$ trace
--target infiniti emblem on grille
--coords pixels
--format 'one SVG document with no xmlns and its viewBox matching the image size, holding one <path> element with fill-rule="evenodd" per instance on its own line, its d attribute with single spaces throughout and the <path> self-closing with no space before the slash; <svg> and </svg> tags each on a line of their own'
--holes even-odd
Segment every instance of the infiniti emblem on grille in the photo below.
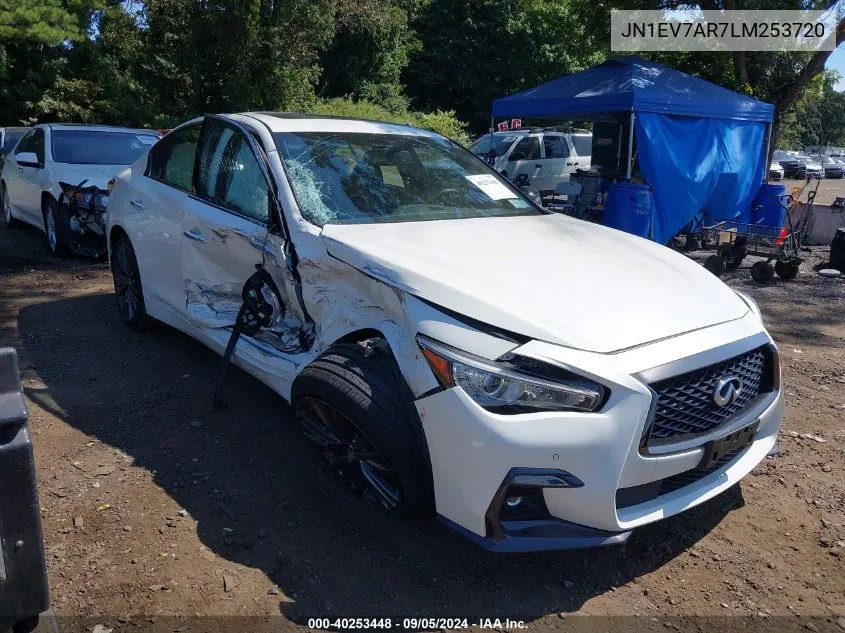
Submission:
<svg viewBox="0 0 845 633">
<path fill-rule="evenodd" d="M 713 392 L 713 400 L 717 406 L 724 407 L 735 402 L 739 398 L 743 384 L 739 378 L 734 376 L 730 376 L 720 379 L 717 383 Z"/>
</svg>

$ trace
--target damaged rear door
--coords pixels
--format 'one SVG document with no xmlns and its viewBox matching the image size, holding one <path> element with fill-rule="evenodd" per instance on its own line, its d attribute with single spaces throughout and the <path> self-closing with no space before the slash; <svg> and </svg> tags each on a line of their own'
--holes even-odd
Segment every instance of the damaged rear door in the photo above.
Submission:
<svg viewBox="0 0 845 633">
<path fill-rule="evenodd" d="M 195 194 L 187 203 L 182 238 L 182 268 L 186 300 L 187 317 L 195 325 L 207 328 L 227 328 L 233 325 L 242 303 L 241 291 L 245 282 L 265 259 L 264 250 L 272 247 L 269 228 L 271 194 L 270 187 L 246 135 L 237 127 L 215 117 L 207 117 L 204 123 L 197 158 Z"/>
</svg>

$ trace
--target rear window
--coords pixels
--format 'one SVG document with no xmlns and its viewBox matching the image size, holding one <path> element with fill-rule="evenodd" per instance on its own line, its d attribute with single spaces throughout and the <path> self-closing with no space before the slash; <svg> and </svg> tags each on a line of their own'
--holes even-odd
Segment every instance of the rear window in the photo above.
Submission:
<svg viewBox="0 0 845 633">
<path fill-rule="evenodd" d="M 591 156 L 592 150 L 592 135 L 572 135 L 571 139 L 576 155 L 585 157 L 587 156 Z"/>
<path fill-rule="evenodd" d="M 130 165 L 158 140 L 157 135 L 132 132 L 77 130 L 53 130 L 52 135 L 53 160 L 60 163 L 77 164 Z"/>
</svg>

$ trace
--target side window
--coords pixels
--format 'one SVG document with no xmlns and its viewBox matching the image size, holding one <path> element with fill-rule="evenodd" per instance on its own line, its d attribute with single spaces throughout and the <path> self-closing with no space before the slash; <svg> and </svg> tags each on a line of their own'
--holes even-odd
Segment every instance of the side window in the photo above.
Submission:
<svg viewBox="0 0 845 633">
<path fill-rule="evenodd" d="M 571 138 L 575 150 L 575 154 L 580 157 L 589 157 L 592 153 L 592 136 L 584 135 L 573 135 Z"/>
<path fill-rule="evenodd" d="M 35 130 L 32 130 L 23 137 L 20 142 L 17 146 L 15 150 L 14 154 L 17 155 L 21 153 L 34 151 L 32 142 L 35 134 Z"/>
<path fill-rule="evenodd" d="M 195 157 L 201 129 L 201 124 L 197 123 L 178 129 L 154 145 L 150 150 L 147 166 L 146 176 L 187 192 L 192 192 L 193 172 Z"/>
<path fill-rule="evenodd" d="M 511 153 L 509 159 L 510 161 L 521 160 L 536 160 L 541 158 L 539 137 L 533 136 L 528 136 L 520 140 Z"/>
<path fill-rule="evenodd" d="M 565 146 L 562 142 L 561 136 L 544 135 L 543 142 L 546 159 L 563 158 L 567 157 L 569 155 L 565 151 Z"/>
<path fill-rule="evenodd" d="M 43 129 L 38 128 L 34 130 L 33 141 L 33 150 L 38 158 L 38 164 L 44 166 L 45 154 L 45 134 Z"/>
<path fill-rule="evenodd" d="M 43 166 L 44 162 L 44 131 L 40 128 L 36 128 L 27 134 L 18 145 L 15 151 L 15 155 L 26 152 L 34 152 L 37 156 L 39 165 Z"/>
<path fill-rule="evenodd" d="M 217 205 L 264 224 L 269 221 L 269 185 L 246 137 L 237 129 L 215 120 L 211 120 L 206 123 L 205 133 L 199 158 L 198 195 Z"/>
</svg>

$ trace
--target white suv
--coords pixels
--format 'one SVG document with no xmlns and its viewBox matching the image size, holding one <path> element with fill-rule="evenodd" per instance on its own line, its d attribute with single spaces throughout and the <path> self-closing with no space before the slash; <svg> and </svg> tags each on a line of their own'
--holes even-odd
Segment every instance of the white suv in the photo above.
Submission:
<svg viewBox="0 0 845 633">
<path fill-rule="evenodd" d="M 480 137 L 470 148 L 473 153 L 489 162 L 499 171 L 513 181 L 519 175 L 527 175 L 531 187 L 544 195 L 551 193 L 559 183 L 567 181 L 577 169 L 587 170 L 591 167 L 592 135 L 587 131 L 564 132 L 552 129 L 544 130 L 535 130 L 527 129 L 508 132 L 497 132 Z"/>
<path fill-rule="evenodd" d="M 436 513 L 444 522 L 484 546 L 499 551 L 561 549 L 623 542 L 634 528 L 689 509 L 734 485 L 773 449 L 784 412 L 778 356 L 755 304 L 682 254 L 628 234 L 545 211 L 467 151 L 433 132 L 378 122 L 265 113 L 247 113 L 199 118 L 174 130 L 117 179 L 110 199 L 108 236 L 118 307 L 127 326 L 142 330 L 153 318 L 178 328 L 228 358 L 291 402 L 302 430 L 352 490 L 385 511 L 400 514 Z"/>
</svg>

